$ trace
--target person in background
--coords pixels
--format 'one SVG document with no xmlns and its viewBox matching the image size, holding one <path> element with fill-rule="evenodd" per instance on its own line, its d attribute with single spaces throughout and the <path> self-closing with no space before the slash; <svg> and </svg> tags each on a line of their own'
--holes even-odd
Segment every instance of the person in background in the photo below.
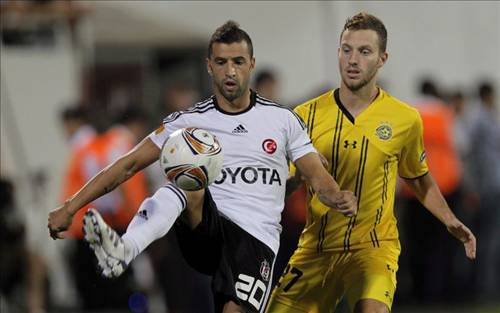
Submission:
<svg viewBox="0 0 500 313">
<path fill-rule="evenodd" d="M 85 145 L 92 140 L 93 137 L 95 137 L 96 133 L 95 129 L 89 124 L 87 111 L 85 109 L 82 105 L 72 105 L 67 107 L 61 112 L 60 117 L 64 129 L 64 133 L 71 150 L 70 154 L 74 153 L 80 148 Z"/>
<path fill-rule="evenodd" d="M 108 164 L 133 147 L 144 134 L 146 119 L 145 113 L 137 106 L 129 105 L 115 113 L 115 122 L 109 129 L 99 128 L 101 132 L 79 148 L 71 159 L 70 166 L 63 192 L 63 198 L 67 199 L 83 187 L 88 180 L 94 176 Z M 103 278 L 94 270 L 94 257 L 83 238 L 82 228 L 84 210 L 76 215 L 73 224 L 66 236 L 77 239 L 75 248 L 72 254 L 70 262 L 78 291 L 82 300 L 84 310 L 92 311 L 94 310 L 128 308 L 128 298 L 133 293 L 134 284 L 133 273 L 130 272 L 116 280 L 111 281 Z M 147 183 L 144 173 L 139 173 L 117 189 L 107 195 L 87 205 L 101 212 L 105 220 L 113 226 L 120 233 L 125 232 L 127 225 L 136 213 L 136 209 L 147 195 Z M 102 116 L 94 118 L 102 121 Z"/>
<path fill-rule="evenodd" d="M 255 86 L 255 91 L 263 97 L 273 101 L 279 101 L 279 92 L 280 86 L 277 74 L 274 71 L 266 69 L 261 71 L 256 74 L 254 88 Z"/>
<path fill-rule="evenodd" d="M 448 240 L 448 233 L 437 220 L 425 212 L 419 200 L 408 186 L 403 185 L 402 193 L 404 209 L 403 228 L 407 240 L 409 269 L 413 284 L 413 293 L 418 301 L 429 303 L 443 300 L 450 301 L 456 292 L 453 280 L 453 276 L 456 271 L 453 267 L 453 257 L 459 248 L 455 243 Z M 462 197 L 461 189 L 462 181 L 462 165 L 460 157 L 455 147 L 454 129 L 455 125 L 455 115 L 452 108 L 442 99 L 442 93 L 435 82 L 431 79 L 426 78 L 421 81 L 419 87 L 420 96 L 416 101 L 414 105 L 420 114 L 423 124 L 423 139 L 428 167 L 447 203 L 454 213 L 459 213 Z"/>
<path fill-rule="evenodd" d="M 477 101 L 471 124 L 471 151 L 469 161 L 469 166 L 471 170 L 471 183 L 479 197 L 479 209 L 477 222 L 478 238 L 483 243 L 478 248 L 478 258 L 476 280 L 476 292 L 478 297 L 487 300 L 500 299 L 500 271 L 499 267 L 500 261 L 500 134 L 500 122 L 498 117 L 496 93 L 492 83 L 487 81 L 479 84 L 477 88 Z"/>
</svg>

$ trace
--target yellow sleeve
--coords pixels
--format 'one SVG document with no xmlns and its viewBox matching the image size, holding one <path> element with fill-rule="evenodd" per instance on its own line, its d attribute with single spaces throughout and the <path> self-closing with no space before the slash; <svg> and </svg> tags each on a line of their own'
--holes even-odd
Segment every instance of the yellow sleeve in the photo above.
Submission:
<svg viewBox="0 0 500 313">
<path fill-rule="evenodd" d="M 426 161 L 426 155 L 423 138 L 423 123 L 419 113 L 415 121 L 409 131 L 407 140 L 402 150 L 399 162 L 399 167 L 398 171 L 400 176 L 403 178 L 411 179 L 419 177 L 427 173 L 428 171 L 428 167 Z"/>
</svg>

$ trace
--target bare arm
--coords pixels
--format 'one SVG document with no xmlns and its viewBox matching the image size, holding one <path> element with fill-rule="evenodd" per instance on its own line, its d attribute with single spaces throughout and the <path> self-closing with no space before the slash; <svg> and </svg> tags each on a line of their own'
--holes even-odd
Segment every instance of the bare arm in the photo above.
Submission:
<svg viewBox="0 0 500 313">
<path fill-rule="evenodd" d="M 48 226 L 51 235 L 54 239 L 61 238 L 60 233 L 68 229 L 71 224 L 73 215 L 81 208 L 103 195 L 113 190 L 132 176 L 158 159 L 160 150 L 149 138 L 146 138 L 129 152 L 102 170 L 82 187 L 78 192 L 69 199 L 61 206 L 57 208 L 49 214 Z"/>
<path fill-rule="evenodd" d="M 290 196 L 293 192 L 294 192 L 304 183 L 304 179 L 299 169 L 296 169 L 294 176 L 292 176 L 287 179 L 286 186 L 286 197 Z M 327 169 L 329 164 L 328 165 L 328 161 L 322 154 L 318 153 L 318 155 L 324 168 Z"/>
<path fill-rule="evenodd" d="M 418 200 L 437 218 L 445 225 L 450 233 L 464 244 L 467 257 L 471 259 L 475 259 L 476 249 L 476 239 L 472 232 L 458 219 L 450 209 L 439 189 L 431 174 L 430 173 L 416 179 L 404 179 L 408 185 L 414 192 Z"/>
<path fill-rule="evenodd" d="M 298 159 L 295 164 L 305 180 L 313 189 L 317 194 L 321 202 L 326 205 L 335 209 L 346 216 L 350 216 L 356 214 L 357 210 L 357 199 L 351 191 L 341 191 L 340 188 L 333 178 L 326 170 L 318 154 L 316 153 L 308 153 L 308 154 Z"/>
</svg>

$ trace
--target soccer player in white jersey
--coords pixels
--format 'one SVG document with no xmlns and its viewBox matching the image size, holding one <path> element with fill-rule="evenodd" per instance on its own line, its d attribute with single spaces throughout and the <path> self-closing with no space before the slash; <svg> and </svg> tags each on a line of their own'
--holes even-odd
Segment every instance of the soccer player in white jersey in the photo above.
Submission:
<svg viewBox="0 0 500 313">
<path fill-rule="evenodd" d="M 288 159 L 294 163 L 325 204 L 346 215 L 355 214 L 357 209 L 356 199 L 352 192 L 340 190 L 337 184 L 324 168 L 307 135 L 303 122 L 291 111 L 261 97 L 249 89 L 250 76 L 255 66 L 251 38 L 236 23 L 229 21 L 216 30 L 209 43 L 207 63 L 208 72 L 213 81 L 214 96 L 185 111 L 173 113 L 164 120 L 162 126 L 148 136 L 131 151 L 100 172 L 70 199 L 50 213 L 48 223 L 51 236 L 55 239 L 64 237 L 62 233 L 71 224 L 73 215 L 82 207 L 115 188 L 133 175 L 158 159 L 161 145 L 174 130 L 185 127 L 199 127 L 209 131 L 218 137 L 224 152 L 223 169 L 217 181 L 204 190 L 187 192 L 167 184 L 142 203 L 138 212 L 121 238 L 106 224 L 95 210 L 90 210 L 85 217 L 86 238 L 96 255 L 103 275 L 111 277 L 120 275 L 131 261 L 152 242 L 161 237 L 174 226 L 181 250 L 187 262 L 197 270 L 213 277 L 212 287 L 216 312 L 263 312 L 271 287 L 272 268 L 279 247 L 280 217 L 284 204 L 285 187 L 288 174 Z"/>
</svg>

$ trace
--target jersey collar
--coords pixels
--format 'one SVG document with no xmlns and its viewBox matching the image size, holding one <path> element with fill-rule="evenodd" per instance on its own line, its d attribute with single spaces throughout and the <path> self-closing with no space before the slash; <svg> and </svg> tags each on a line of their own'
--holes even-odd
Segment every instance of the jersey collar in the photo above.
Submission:
<svg viewBox="0 0 500 313">
<path fill-rule="evenodd" d="M 355 119 L 352 115 L 343 104 L 341 101 L 340 96 L 340 89 L 338 88 L 334 90 L 334 98 L 336 103 L 339 108 L 352 124 L 355 124 Z M 372 105 L 379 97 L 381 93 L 381 89 L 379 88 L 377 88 L 377 94 L 374 99 L 370 105 Z"/>
<path fill-rule="evenodd" d="M 256 97 L 257 93 L 252 90 L 250 90 L 250 103 L 248 107 L 242 111 L 238 112 L 230 112 L 226 111 L 220 107 L 218 103 L 215 95 L 212 96 L 212 98 L 215 108 L 220 112 L 227 115 L 238 115 L 243 114 L 247 112 L 252 109 L 253 106 L 254 108 L 256 101 Z"/>
</svg>

